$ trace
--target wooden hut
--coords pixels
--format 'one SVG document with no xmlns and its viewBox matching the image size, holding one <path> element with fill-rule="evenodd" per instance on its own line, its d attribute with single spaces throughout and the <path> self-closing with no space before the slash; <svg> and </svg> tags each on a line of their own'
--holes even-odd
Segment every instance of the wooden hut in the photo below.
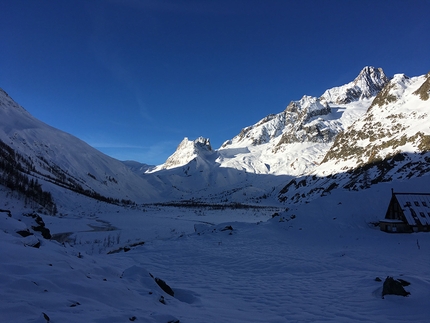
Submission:
<svg viewBox="0 0 430 323">
<path fill-rule="evenodd" d="M 400 233 L 405 232 L 409 232 L 430 231 L 430 193 L 396 193 L 392 190 L 392 196 L 384 219 L 379 222 L 379 226 L 382 231 L 389 232 L 396 232 Z"/>
</svg>

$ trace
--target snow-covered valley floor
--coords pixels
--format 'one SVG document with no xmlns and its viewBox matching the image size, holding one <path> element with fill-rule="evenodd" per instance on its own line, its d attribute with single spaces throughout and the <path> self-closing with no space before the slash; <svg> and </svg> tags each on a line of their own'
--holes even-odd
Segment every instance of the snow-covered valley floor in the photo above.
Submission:
<svg viewBox="0 0 430 323">
<path fill-rule="evenodd" d="M 67 232 L 68 242 L 63 243 L 38 237 L 42 242 L 40 248 L 24 246 L 25 239 L 15 233 L 14 229 L 25 227 L 25 219 L 18 216 L 18 210 L 12 210 L 12 217 L 0 211 L 0 260 L 0 322 L 48 322 L 82 322 L 315 322 L 428 322 L 430 318 L 430 233 L 392 234 L 383 233 L 359 217 L 344 215 L 346 206 L 333 199 L 332 208 L 339 207 L 338 214 L 325 205 L 326 212 L 305 216 L 303 212 L 312 212 L 313 207 L 309 206 L 293 216 L 291 212 L 272 218 L 275 209 L 237 209 L 213 210 L 202 208 L 182 208 L 151 206 L 141 209 L 127 209 L 99 204 L 94 206 L 94 212 L 88 204 L 87 213 L 58 217 L 42 216 L 47 227 L 55 234 Z M 404 279 L 412 284 L 404 288 L 412 294 L 407 297 L 391 296 L 381 297 L 382 283 L 387 275 Z M 174 291 L 173 297 L 160 288 L 150 274 L 165 281 Z M 383 281 L 374 281 L 377 276 Z"/>
</svg>

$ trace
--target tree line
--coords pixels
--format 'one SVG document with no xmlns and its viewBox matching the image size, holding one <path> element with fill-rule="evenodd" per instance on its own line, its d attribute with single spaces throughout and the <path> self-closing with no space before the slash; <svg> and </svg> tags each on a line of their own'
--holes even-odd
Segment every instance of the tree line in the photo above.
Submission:
<svg viewBox="0 0 430 323">
<path fill-rule="evenodd" d="M 53 214 L 57 213 L 57 209 L 50 192 L 44 191 L 37 179 L 31 178 L 29 176 L 30 172 L 34 171 L 35 169 L 31 161 L 15 151 L 9 146 L 0 140 L 0 184 L 5 186 L 14 191 L 21 193 L 27 198 L 35 202 L 46 209 L 49 213 Z"/>
</svg>

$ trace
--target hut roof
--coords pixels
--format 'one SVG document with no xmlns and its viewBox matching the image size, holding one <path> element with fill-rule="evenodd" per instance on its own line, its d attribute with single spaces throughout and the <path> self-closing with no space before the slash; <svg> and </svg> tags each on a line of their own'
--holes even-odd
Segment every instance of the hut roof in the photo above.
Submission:
<svg viewBox="0 0 430 323">
<path fill-rule="evenodd" d="M 393 193 L 401 207 L 409 225 L 413 226 L 420 225 L 430 225 L 430 194 L 426 193 Z"/>
</svg>

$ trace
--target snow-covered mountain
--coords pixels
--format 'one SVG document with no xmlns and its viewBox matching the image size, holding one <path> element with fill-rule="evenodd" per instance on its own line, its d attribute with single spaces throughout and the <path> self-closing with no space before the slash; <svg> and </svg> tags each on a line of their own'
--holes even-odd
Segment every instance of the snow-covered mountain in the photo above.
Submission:
<svg viewBox="0 0 430 323">
<path fill-rule="evenodd" d="M 328 102 L 336 104 L 346 104 L 354 101 L 372 98 L 379 93 L 389 80 L 381 68 L 377 68 L 366 66 L 353 81 L 345 85 L 326 90 L 321 98 Z"/>
<path fill-rule="evenodd" d="M 347 128 L 367 111 L 377 93 L 389 81 L 383 71 L 372 67 L 365 67 L 355 79 L 346 85 L 327 90 L 322 96 L 318 98 L 304 95 L 300 100 L 291 102 L 284 111 L 266 116 L 254 125 L 244 128 L 237 136 L 227 141 L 217 150 L 210 149 L 210 157 L 214 160 L 213 168 L 218 170 L 223 168 L 227 168 L 254 174 L 263 174 L 297 176 L 309 173 L 321 162 L 327 152 L 333 144 L 337 135 Z M 204 160 L 208 160 L 208 149 L 197 149 L 196 144 L 186 138 L 179 146 L 176 152 L 168 159 L 164 165 L 157 167 L 156 171 L 168 168 L 186 165 L 199 156 Z M 230 183 L 236 181 L 236 177 L 226 181 Z M 200 168 L 194 175 L 199 177 Z M 207 139 L 199 139 L 195 142 L 205 141 Z M 188 177 L 193 173 L 187 170 Z"/>
<path fill-rule="evenodd" d="M 211 146 L 209 139 L 200 137 L 195 140 L 191 142 L 188 138 L 184 138 L 177 148 L 174 154 L 169 157 L 163 165 L 163 169 L 168 169 L 177 167 L 182 166 L 187 164 L 193 160 L 204 158 L 214 153 Z"/>
<path fill-rule="evenodd" d="M 361 188 L 380 181 L 405 178 L 406 174 L 425 174 L 429 171 L 421 162 L 427 158 L 428 142 L 428 110 L 429 74 L 411 78 L 401 74 L 388 78 L 381 68 L 365 67 L 353 81 L 345 85 L 326 90 L 320 97 L 303 96 L 300 100 L 293 101 L 280 113 L 268 115 L 255 124 L 242 129 L 238 135 L 227 141 L 218 149 L 212 149 L 209 139 L 200 137 L 195 140 L 184 139 L 164 164 L 154 167 L 132 161 L 120 162 L 101 153 L 75 137 L 51 127 L 36 119 L 11 99 L 4 91 L 0 91 L 0 136 L 3 159 L 14 161 L 19 173 L 38 181 L 36 187 L 61 195 L 61 190 L 67 189 L 106 201 L 114 201 L 150 203 L 160 201 L 197 199 L 214 202 L 241 202 L 244 195 L 249 202 L 261 201 L 263 197 L 275 197 L 280 191 L 279 200 L 286 201 L 292 198 L 289 188 L 308 190 L 302 193 L 294 192 L 295 201 L 327 192 L 336 187 Z M 380 166 L 392 158 L 405 175 L 392 176 L 392 167 Z M 368 171 L 370 166 L 384 168 L 383 174 Z M 3 185 L 9 186 L 5 179 L 8 175 L 3 165 Z M 341 183 L 326 177 L 343 177 Z M 365 184 L 356 184 L 365 175 Z M 23 183 L 24 192 L 29 184 Z M 12 181 L 19 182 L 18 175 Z M 361 169 L 367 169 L 363 176 Z"/>
<path fill-rule="evenodd" d="M 428 95 L 430 74 L 410 78 L 403 74 L 396 74 L 377 95 L 365 114 L 359 118 L 349 127 L 339 134 L 319 165 L 308 175 L 291 181 L 281 192 L 280 196 L 282 200 L 292 199 L 296 202 L 311 199 L 317 196 L 328 194 L 333 189 L 339 187 L 354 190 L 362 189 L 378 183 L 405 180 L 416 177 L 430 174 L 430 118 L 429 114 L 430 102 Z"/>
<path fill-rule="evenodd" d="M 297 202 L 303 196 L 316 196 L 331 190 L 335 187 L 362 188 L 382 180 L 387 181 L 395 178 L 370 175 L 366 170 L 366 185 L 354 185 L 355 181 L 350 179 L 342 185 L 334 180 L 327 179 L 326 176 L 349 176 L 347 172 L 360 173 L 355 169 L 367 167 L 388 158 L 396 158 L 396 164 L 406 173 L 417 171 L 412 166 L 410 159 L 416 159 L 416 154 L 408 157 L 402 153 L 420 153 L 420 165 L 426 156 L 427 130 L 426 125 L 430 119 L 425 110 L 429 108 L 429 102 L 425 99 L 429 89 L 428 75 L 410 78 L 400 73 L 389 79 L 381 68 L 365 67 L 353 81 L 347 84 L 327 90 L 318 98 L 304 95 L 300 100 L 291 102 L 283 112 L 266 116 L 254 125 L 244 128 L 237 136 L 227 141 L 218 150 L 198 148 L 208 139 L 200 138 L 194 142 L 186 138 L 167 162 L 156 169 L 156 173 L 166 181 L 183 172 L 179 185 L 171 184 L 179 189 L 184 186 L 189 193 L 194 186 L 197 191 L 208 194 L 208 186 L 223 191 L 239 192 L 255 197 L 249 190 L 270 191 L 282 181 L 297 182 L 297 178 L 317 179 L 308 189 L 309 193 L 294 194 Z M 174 175 L 163 173 L 166 168 L 179 170 Z M 287 200 L 285 187 L 279 197 L 283 201 Z M 424 174 L 429 171 L 425 166 L 418 174 Z M 274 175 L 267 178 L 253 175 Z M 295 191 L 301 185 L 293 185 Z M 321 180 L 327 183 L 321 186 Z"/>
<path fill-rule="evenodd" d="M 75 137 L 52 127 L 38 120 L 31 115 L 22 107 L 13 101 L 6 92 L 0 89 L 0 130 L 1 152 L 2 161 L 13 162 L 14 179 L 10 178 L 12 171 L 8 170 L 8 164 L 4 164 L 1 170 L 2 178 L 9 178 L 9 185 L 19 186 L 18 173 L 31 179 L 37 180 L 45 191 L 67 189 L 104 200 L 121 200 L 144 201 L 157 198 L 157 189 L 151 185 L 144 179 L 133 172 L 121 162 L 102 153 Z"/>
<path fill-rule="evenodd" d="M 337 134 L 345 129 L 366 112 L 377 92 L 388 80 L 382 70 L 371 67 L 365 67 L 354 81 L 343 86 L 327 90 L 320 98 L 305 96 L 298 101 L 293 101 L 280 113 L 267 116 L 254 125 L 244 128 L 236 137 L 224 143 L 218 151 L 220 155 L 218 162 L 224 167 L 243 168 L 250 172 L 270 174 L 280 174 L 296 176 L 311 172 L 320 161 L 331 146 Z M 241 151 L 237 154 L 230 151 Z"/>
</svg>

